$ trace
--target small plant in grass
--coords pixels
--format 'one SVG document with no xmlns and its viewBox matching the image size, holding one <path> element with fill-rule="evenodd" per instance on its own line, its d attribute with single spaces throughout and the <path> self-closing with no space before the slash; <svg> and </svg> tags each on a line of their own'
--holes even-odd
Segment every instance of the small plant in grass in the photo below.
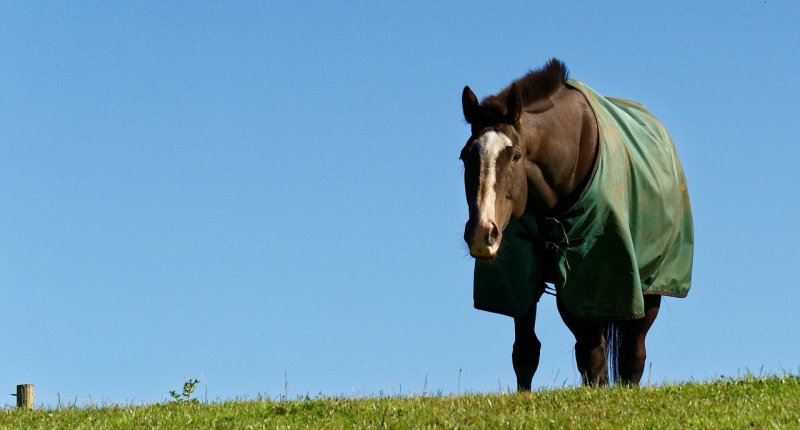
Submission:
<svg viewBox="0 0 800 430">
<path fill-rule="evenodd" d="M 189 379 L 184 383 L 182 392 L 180 394 L 174 390 L 170 390 L 169 394 L 175 402 L 184 402 L 199 403 L 198 399 L 193 398 L 191 397 L 195 390 L 199 380 L 195 379 Z"/>
</svg>

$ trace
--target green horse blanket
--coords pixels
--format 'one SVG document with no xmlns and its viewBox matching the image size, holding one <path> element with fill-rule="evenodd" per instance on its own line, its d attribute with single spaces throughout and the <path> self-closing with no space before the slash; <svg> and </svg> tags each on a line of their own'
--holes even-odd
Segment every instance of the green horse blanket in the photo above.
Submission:
<svg viewBox="0 0 800 430">
<path fill-rule="evenodd" d="M 568 85 L 584 94 L 595 114 L 599 129 L 599 148 L 592 178 L 576 204 L 561 216 L 550 218 L 528 213 L 510 222 L 505 230 L 498 257 L 489 262 L 476 260 L 474 274 L 474 304 L 476 308 L 515 317 L 522 315 L 535 305 L 545 288 L 543 270 L 553 274 L 556 294 L 570 313 L 584 319 L 623 320 L 641 318 L 644 312 L 643 294 L 685 297 L 690 289 L 694 242 L 691 210 L 684 173 L 669 135 L 661 123 L 640 104 L 626 100 L 604 97 L 578 81 L 569 80 Z"/>
</svg>

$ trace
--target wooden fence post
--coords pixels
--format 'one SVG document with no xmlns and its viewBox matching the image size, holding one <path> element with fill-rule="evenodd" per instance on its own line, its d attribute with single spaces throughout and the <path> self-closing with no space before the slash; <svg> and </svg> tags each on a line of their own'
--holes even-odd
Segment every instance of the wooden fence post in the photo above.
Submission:
<svg viewBox="0 0 800 430">
<path fill-rule="evenodd" d="M 23 384 L 21 385 L 17 385 L 17 407 L 19 408 L 32 409 L 34 405 L 34 384 Z"/>
</svg>

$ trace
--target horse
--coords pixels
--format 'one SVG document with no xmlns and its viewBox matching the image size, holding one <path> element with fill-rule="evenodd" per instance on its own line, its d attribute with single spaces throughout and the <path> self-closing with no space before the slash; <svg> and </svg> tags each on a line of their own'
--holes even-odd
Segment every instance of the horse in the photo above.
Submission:
<svg viewBox="0 0 800 430">
<path fill-rule="evenodd" d="M 628 100 L 602 97 L 580 82 L 570 79 L 565 64 L 554 57 L 542 68 L 534 70 L 496 94 L 479 101 L 468 85 L 462 90 L 463 115 L 472 132 L 460 153 L 469 215 L 463 237 L 475 262 L 475 308 L 506 314 L 514 318 L 515 338 L 512 350 L 512 363 L 519 391 L 529 391 L 539 362 L 541 344 L 535 333 L 536 305 L 548 285 L 554 286 L 558 312 L 575 339 L 575 360 L 584 385 L 601 386 L 611 383 L 638 387 L 645 367 L 647 333 L 658 316 L 662 296 L 685 297 L 690 287 L 693 246 L 693 229 L 685 177 L 672 141 L 662 124 L 641 105 Z M 482 282 L 484 293 L 479 294 L 478 285 Z"/>
</svg>

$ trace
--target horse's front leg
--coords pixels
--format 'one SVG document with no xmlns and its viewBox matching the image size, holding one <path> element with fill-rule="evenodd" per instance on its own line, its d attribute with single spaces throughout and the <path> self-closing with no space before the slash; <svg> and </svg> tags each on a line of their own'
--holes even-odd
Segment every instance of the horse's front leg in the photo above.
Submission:
<svg viewBox="0 0 800 430">
<path fill-rule="evenodd" d="M 540 356 L 541 344 L 535 333 L 536 303 L 534 303 L 531 309 L 523 316 L 514 318 L 515 330 L 515 339 L 512 354 L 512 361 L 517 380 L 517 387 L 518 391 L 530 391 L 532 383 L 533 376 L 538 367 Z"/>
<path fill-rule="evenodd" d="M 581 375 L 584 385 L 593 386 L 603 386 L 607 384 L 608 380 L 607 362 L 605 352 L 606 341 L 603 335 L 603 322 L 581 320 L 575 317 L 566 310 L 559 299 L 557 298 L 558 309 L 562 319 L 576 339 L 575 348 L 575 353 L 578 370 Z"/>
</svg>

